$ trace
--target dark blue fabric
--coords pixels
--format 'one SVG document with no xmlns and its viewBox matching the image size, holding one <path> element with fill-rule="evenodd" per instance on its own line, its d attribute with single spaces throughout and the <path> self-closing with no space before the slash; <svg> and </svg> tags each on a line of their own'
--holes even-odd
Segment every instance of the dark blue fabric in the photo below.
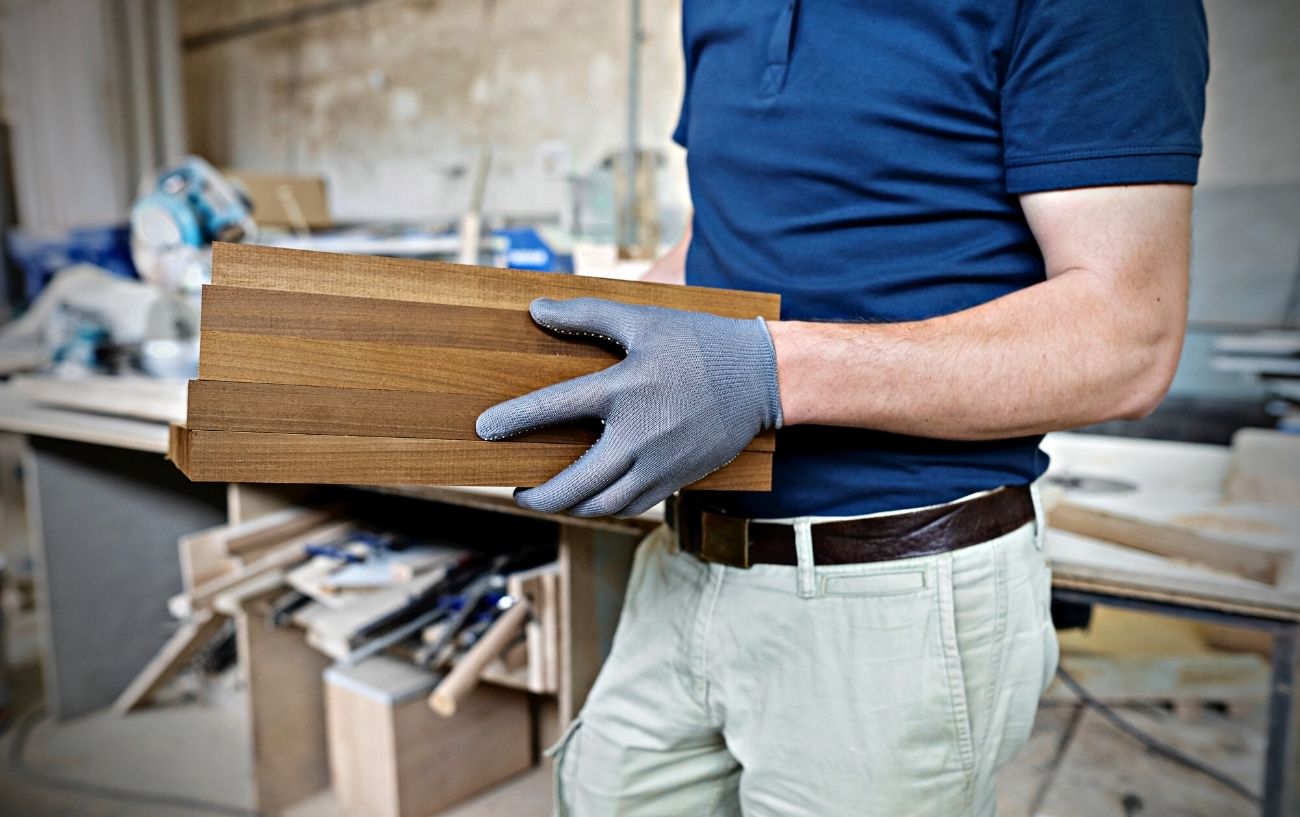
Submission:
<svg viewBox="0 0 1300 817">
<path fill-rule="evenodd" d="M 894 322 L 923 319 L 967 309 L 1044 280 L 1043 262 L 1019 205 L 1017 194 L 1072 187 L 1196 180 L 1208 63 L 1206 24 L 1199 0 L 719 0 L 684 0 L 683 23 L 688 83 L 675 140 L 686 147 L 695 217 L 686 278 L 692 284 L 781 293 L 786 320 Z M 1031 481 L 1047 467 L 1036 438 L 962 444 L 859 430 L 808 426 L 780 431 L 772 494 L 713 494 L 708 498 L 727 509 L 752 516 L 849 515 L 944 502 L 975 491 Z"/>
</svg>

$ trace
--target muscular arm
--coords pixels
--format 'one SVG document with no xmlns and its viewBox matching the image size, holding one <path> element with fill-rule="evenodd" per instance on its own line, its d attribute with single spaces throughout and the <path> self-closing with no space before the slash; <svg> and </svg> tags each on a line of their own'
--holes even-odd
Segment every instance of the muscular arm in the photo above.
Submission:
<svg viewBox="0 0 1300 817">
<path fill-rule="evenodd" d="M 785 425 L 808 423 L 861 427 L 935 438 L 974 440 L 1004 438 L 1050 431 L 1118 418 L 1136 418 L 1151 412 L 1163 397 L 1176 369 L 1186 322 L 1190 231 L 1191 188 L 1184 185 L 1146 185 L 1046 192 L 1022 196 L 1022 206 L 1046 261 L 1047 281 L 974 308 L 930 320 L 892 324 L 771 323 Z"/>
</svg>

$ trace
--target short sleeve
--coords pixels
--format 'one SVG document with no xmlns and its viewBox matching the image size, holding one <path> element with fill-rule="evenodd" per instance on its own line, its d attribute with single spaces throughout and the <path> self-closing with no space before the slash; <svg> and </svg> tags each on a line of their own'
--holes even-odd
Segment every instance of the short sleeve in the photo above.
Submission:
<svg viewBox="0 0 1300 817">
<path fill-rule="evenodd" d="M 1009 57 L 1001 99 L 1007 191 L 1014 194 L 1092 186 L 1165 182 L 1196 183 L 1209 64 L 1206 20 L 1201 0 L 1023 0 L 1014 43 Z"/>
</svg>

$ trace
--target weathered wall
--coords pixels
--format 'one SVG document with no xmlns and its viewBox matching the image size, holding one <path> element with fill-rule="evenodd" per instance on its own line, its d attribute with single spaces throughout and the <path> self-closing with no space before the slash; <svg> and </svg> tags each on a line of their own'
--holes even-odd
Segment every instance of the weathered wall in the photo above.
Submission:
<svg viewBox="0 0 1300 817">
<path fill-rule="evenodd" d="M 621 0 L 376 0 L 351 6 L 319 0 L 231 1 L 181 0 L 190 148 L 224 165 L 325 174 L 332 186 L 332 205 L 340 218 L 440 219 L 458 216 L 468 204 L 476 149 L 490 143 L 494 155 L 485 208 L 490 214 L 529 216 L 556 214 L 567 199 L 565 174 L 590 172 L 604 157 L 621 149 L 625 135 L 628 3 Z M 668 141 L 683 85 L 677 0 L 645 0 L 641 141 L 671 156 L 661 176 L 667 200 L 686 206 L 682 152 Z M 260 28 L 288 12 L 304 19 Z"/>
</svg>

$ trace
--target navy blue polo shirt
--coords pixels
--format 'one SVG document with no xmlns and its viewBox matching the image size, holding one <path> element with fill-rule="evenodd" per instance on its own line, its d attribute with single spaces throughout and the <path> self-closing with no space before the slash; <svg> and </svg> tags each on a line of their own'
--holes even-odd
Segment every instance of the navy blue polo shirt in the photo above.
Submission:
<svg viewBox="0 0 1300 817">
<path fill-rule="evenodd" d="M 1208 64 L 1206 21 L 1198 0 L 683 0 L 686 93 L 674 139 L 685 148 L 695 215 L 686 273 L 689 284 L 781 293 L 783 318 L 792 320 L 890 322 L 921 320 L 966 309 L 1044 281 L 1044 263 L 1019 204 L 1018 194 L 1089 186 L 1196 181 Z M 713 493 L 707 499 L 727 510 L 751 516 L 852 515 L 946 502 L 972 492 L 1035 480 L 1048 464 L 1036 436 L 979 443 L 944 441 L 855 429 L 801 426 L 779 431 L 772 493 Z"/>
</svg>

